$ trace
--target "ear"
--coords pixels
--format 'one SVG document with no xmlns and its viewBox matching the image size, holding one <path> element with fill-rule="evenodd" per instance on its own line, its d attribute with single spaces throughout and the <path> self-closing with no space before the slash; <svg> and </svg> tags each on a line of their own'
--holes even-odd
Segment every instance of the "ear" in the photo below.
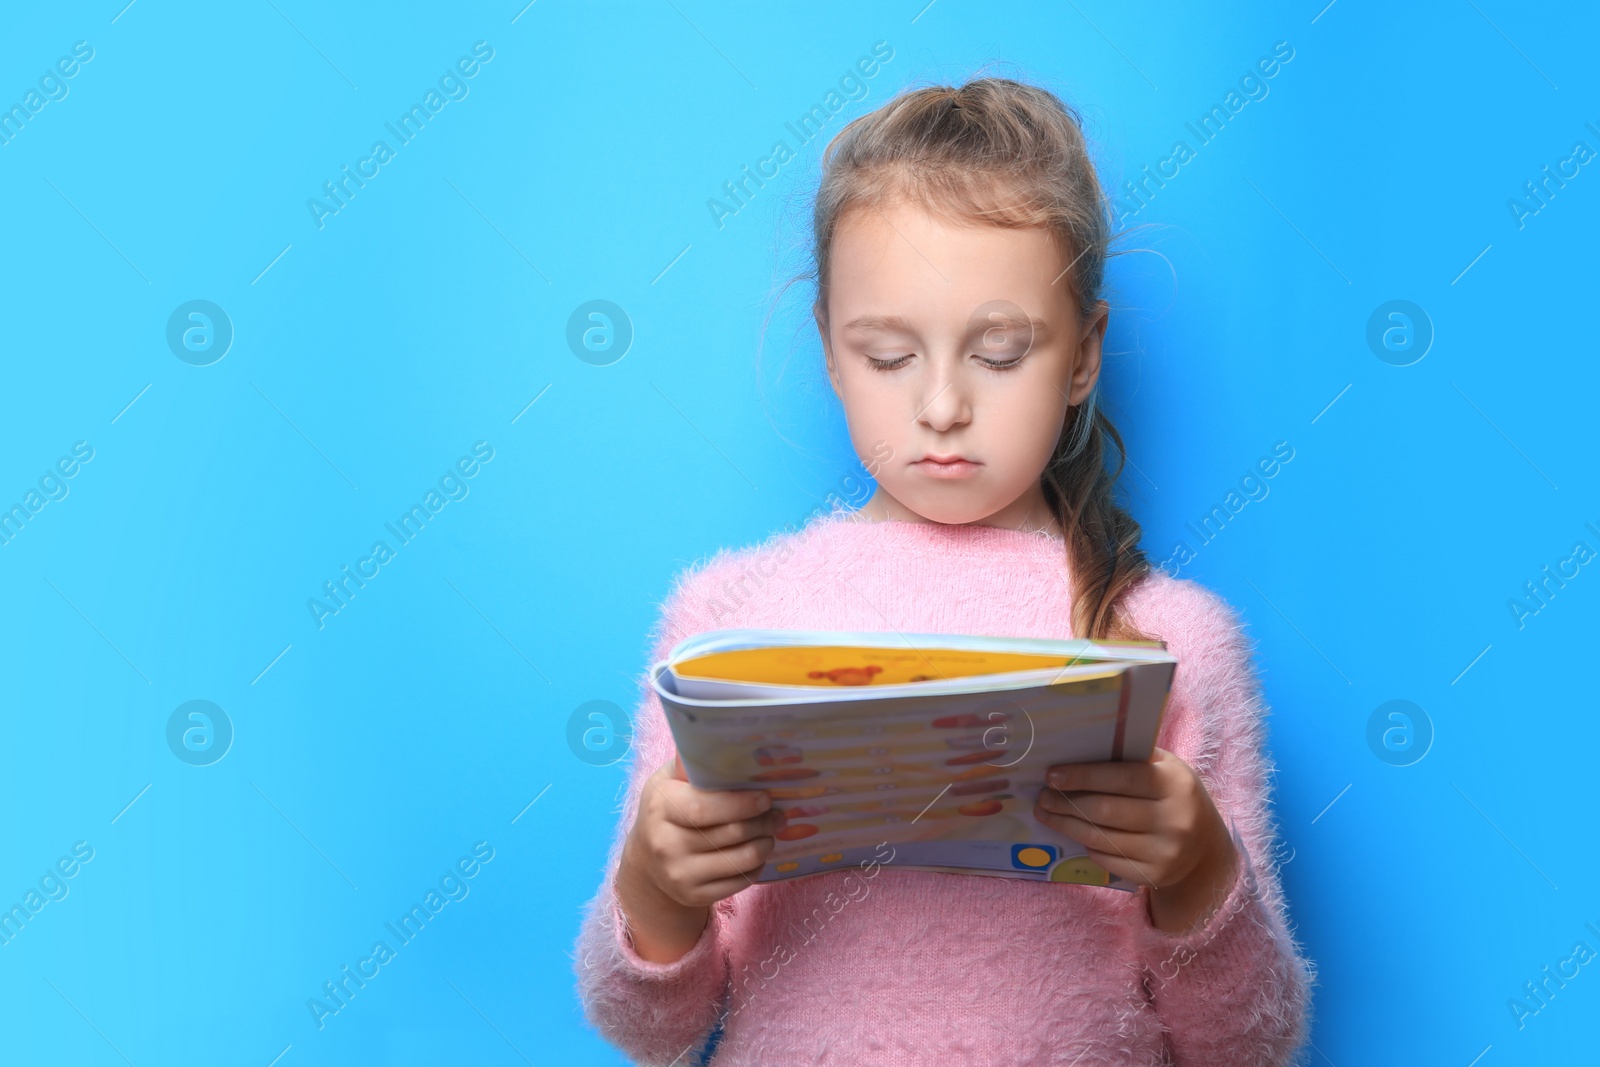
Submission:
<svg viewBox="0 0 1600 1067">
<path fill-rule="evenodd" d="M 1095 309 L 1090 318 L 1083 322 L 1075 355 L 1068 393 L 1069 404 L 1076 407 L 1086 399 L 1097 383 L 1101 367 L 1104 335 L 1109 322 L 1109 306 L 1105 300 L 1097 301 Z"/>
<path fill-rule="evenodd" d="M 813 315 L 818 331 L 824 353 L 826 367 L 831 384 L 836 394 L 842 399 L 842 391 L 839 377 L 832 349 L 823 305 L 820 300 L 813 305 Z"/>
</svg>

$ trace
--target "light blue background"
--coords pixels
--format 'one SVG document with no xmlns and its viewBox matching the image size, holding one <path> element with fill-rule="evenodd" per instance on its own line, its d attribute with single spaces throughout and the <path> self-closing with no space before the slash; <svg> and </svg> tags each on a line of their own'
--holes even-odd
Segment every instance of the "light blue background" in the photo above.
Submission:
<svg viewBox="0 0 1600 1067">
<path fill-rule="evenodd" d="M 1081 109 L 1108 186 L 1156 161 L 1279 40 L 1295 57 L 1148 205 L 1114 263 L 1107 396 L 1139 469 L 1123 482 L 1156 561 L 1279 440 L 1296 456 L 1184 571 L 1235 603 L 1260 643 L 1292 916 L 1319 971 L 1314 1063 L 1562 1063 L 1592 1045 L 1600 966 L 1591 963 L 1519 1031 L 1506 1002 L 1600 926 L 1592 820 L 1597 565 L 1587 566 L 1520 630 L 1507 602 L 1600 524 L 1592 429 L 1598 165 L 1587 165 L 1520 229 L 1506 202 L 1600 127 L 1592 13 L 1483 0 L 1385 6 L 1350 0 L 1208 9 L 940 1 L 759 10 L 698 0 L 628 4 L 315 5 L 296 0 L 217 5 L 112 0 L 9 11 L 0 45 L 0 103 L 10 104 L 80 39 L 95 56 L 0 152 L 6 256 L 0 257 L 0 505 L 16 501 L 79 439 L 95 456 L 0 552 L 4 755 L 0 904 L 17 900 L 80 839 L 96 854 L 0 953 L 0 1058 L 11 1064 L 620 1063 L 580 1018 L 568 953 L 612 836 L 623 766 L 587 766 L 567 747 L 567 716 L 589 699 L 633 707 L 656 603 L 689 561 L 799 522 L 850 483 L 854 461 L 804 317 L 805 287 L 777 293 L 801 259 L 819 139 L 720 229 L 705 204 L 881 40 L 895 53 L 827 132 L 913 83 L 964 78 L 980 67 L 1042 81 Z M 320 1032 L 305 1004 L 479 840 L 496 850 L 469 888 Z M 320 630 L 305 604 L 481 439 L 496 450 L 469 488 Z M 305 205 L 480 39 L 495 58 L 320 230 Z M 236 334 L 226 358 L 202 368 L 175 359 L 163 336 L 172 310 L 195 298 L 226 308 Z M 564 342 L 568 314 L 591 298 L 617 302 L 636 330 L 627 356 L 603 368 L 578 360 Z M 1367 317 L 1391 298 L 1424 307 L 1437 336 L 1419 364 L 1394 368 L 1366 347 Z M 237 734 L 220 763 L 189 767 L 166 747 L 168 715 L 195 698 L 224 707 Z M 1418 703 L 1437 734 L 1420 763 L 1394 768 L 1367 747 L 1368 716 L 1392 698 Z"/>
</svg>

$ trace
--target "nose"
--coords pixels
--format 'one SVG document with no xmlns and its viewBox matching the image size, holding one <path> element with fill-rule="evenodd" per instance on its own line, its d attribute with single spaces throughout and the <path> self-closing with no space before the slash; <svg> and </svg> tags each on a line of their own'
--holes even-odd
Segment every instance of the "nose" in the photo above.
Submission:
<svg viewBox="0 0 1600 1067">
<path fill-rule="evenodd" d="M 930 360 L 931 372 L 926 377 L 919 409 L 913 419 L 936 432 L 943 433 L 970 422 L 972 415 L 970 399 L 966 384 L 953 359 Z"/>
</svg>

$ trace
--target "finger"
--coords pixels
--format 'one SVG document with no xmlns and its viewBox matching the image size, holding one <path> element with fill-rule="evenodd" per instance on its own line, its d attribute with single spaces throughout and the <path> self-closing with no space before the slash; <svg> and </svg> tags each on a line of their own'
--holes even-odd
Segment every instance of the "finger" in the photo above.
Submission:
<svg viewBox="0 0 1600 1067">
<path fill-rule="evenodd" d="M 754 880 L 759 872 L 758 868 L 749 872 L 727 879 L 715 881 L 701 886 L 692 896 L 696 896 L 698 906 L 707 906 L 758 884 Z"/>
<path fill-rule="evenodd" d="M 1087 849 L 1087 857 L 1105 870 L 1131 882 L 1144 885 L 1154 885 L 1147 870 L 1139 865 L 1119 855 Z"/>
<path fill-rule="evenodd" d="M 689 847 L 691 851 L 700 852 L 729 847 L 761 837 L 773 837 L 782 824 L 782 814 L 777 811 L 769 811 L 753 818 L 710 827 L 684 831 L 690 835 Z"/>
<path fill-rule="evenodd" d="M 770 837 L 759 837 L 735 845 L 687 855 L 681 862 L 678 874 L 681 881 L 690 885 L 703 885 L 721 880 L 736 879 L 749 882 L 764 864 L 775 846 L 775 840 Z"/>
<path fill-rule="evenodd" d="M 765 790 L 731 790 L 715 791 L 701 790 L 687 783 L 669 780 L 663 783 L 659 792 L 665 804 L 665 813 L 668 821 L 688 828 L 705 828 L 756 817 L 770 808 L 770 797 Z"/>
<path fill-rule="evenodd" d="M 1099 762 L 1057 765 L 1048 769 L 1046 779 L 1048 785 L 1064 791 L 1089 791 L 1137 797 L 1154 798 L 1161 795 L 1155 770 L 1149 762 L 1105 761 Z"/>
<path fill-rule="evenodd" d="M 1047 787 L 1041 791 L 1038 801 L 1040 806 L 1051 812 L 1074 816 L 1086 822 L 1107 828 L 1146 833 L 1155 827 L 1158 813 L 1157 803 L 1149 799 L 1130 797 L 1107 793 L 1063 792 Z"/>
<path fill-rule="evenodd" d="M 1041 821 L 1088 848 L 1119 856 L 1133 862 L 1149 861 L 1146 851 L 1149 843 L 1149 835 L 1127 831 L 1103 828 L 1072 815 L 1055 813 L 1036 807 L 1035 814 Z"/>
<path fill-rule="evenodd" d="M 687 781 L 687 776 L 682 763 L 680 754 L 675 751 L 672 762 L 673 766 L 670 776 L 678 780 Z"/>
<path fill-rule="evenodd" d="M 1189 784 L 1195 785 L 1202 791 L 1206 791 L 1205 781 L 1192 765 L 1177 755 L 1164 749 L 1156 748 L 1149 765 L 1160 781 L 1164 783 L 1167 793 Z"/>
</svg>

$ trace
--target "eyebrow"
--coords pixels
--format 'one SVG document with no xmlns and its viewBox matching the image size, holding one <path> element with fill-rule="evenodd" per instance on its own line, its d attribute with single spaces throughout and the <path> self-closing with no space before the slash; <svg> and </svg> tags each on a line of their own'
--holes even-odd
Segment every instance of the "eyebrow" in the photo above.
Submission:
<svg viewBox="0 0 1600 1067">
<path fill-rule="evenodd" d="M 1050 326 L 1043 319 L 1032 317 L 1025 320 L 1020 320 L 1008 315 L 998 315 L 996 320 L 980 327 L 985 330 L 997 326 L 1019 327 L 1025 325 L 1030 326 L 1035 336 L 1047 334 Z"/>
<path fill-rule="evenodd" d="M 847 330 L 876 331 L 894 331 L 908 333 L 915 332 L 907 320 L 900 316 L 869 316 L 858 317 L 844 324 L 841 328 Z"/>
<path fill-rule="evenodd" d="M 896 315 L 882 316 L 871 315 L 858 317 L 842 325 L 841 330 L 886 331 L 912 333 L 917 332 L 905 318 Z M 997 321 L 992 321 L 987 324 L 980 324 L 982 329 L 988 329 L 995 325 L 1012 326 L 1030 325 L 1036 334 L 1048 333 L 1049 324 L 1036 316 L 1023 321 L 1011 316 L 1000 315 Z"/>
</svg>

